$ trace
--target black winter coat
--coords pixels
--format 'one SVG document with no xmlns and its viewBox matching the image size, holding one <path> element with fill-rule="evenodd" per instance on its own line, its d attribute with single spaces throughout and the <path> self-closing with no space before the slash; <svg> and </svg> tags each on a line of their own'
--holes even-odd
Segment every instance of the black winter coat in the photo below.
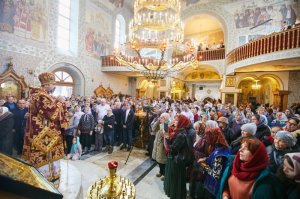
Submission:
<svg viewBox="0 0 300 199">
<path fill-rule="evenodd" d="M 14 125 L 14 121 L 13 114 L 9 112 L 7 112 L 0 116 L 0 152 L 5 153 L 9 155 L 12 155 L 13 147 L 13 135 L 12 130 Z"/>
</svg>

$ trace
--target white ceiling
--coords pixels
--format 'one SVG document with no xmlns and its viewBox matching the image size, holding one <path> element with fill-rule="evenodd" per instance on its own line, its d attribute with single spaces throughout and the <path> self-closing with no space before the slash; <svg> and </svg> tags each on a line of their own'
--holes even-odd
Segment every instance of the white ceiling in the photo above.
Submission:
<svg viewBox="0 0 300 199">
<path fill-rule="evenodd" d="M 222 30 L 222 28 L 221 24 L 217 19 L 212 16 L 206 14 L 202 14 L 200 15 L 194 16 L 190 18 L 185 21 L 185 30 L 184 28 L 185 35 L 191 35 L 203 32 L 209 32 L 213 31 Z"/>
</svg>

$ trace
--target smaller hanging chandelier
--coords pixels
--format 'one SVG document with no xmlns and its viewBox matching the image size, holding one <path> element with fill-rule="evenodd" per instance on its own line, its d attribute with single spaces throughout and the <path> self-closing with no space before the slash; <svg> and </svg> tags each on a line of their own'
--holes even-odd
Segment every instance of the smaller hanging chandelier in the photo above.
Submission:
<svg viewBox="0 0 300 199">
<path fill-rule="evenodd" d="M 256 83 L 251 86 L 253 88 L 251 89 L 258 90 L 262 87 L 261 86 L 259 83 L 258 85 L 258 81 L 261 81 L 259 80 L 254 80 L 255 82 Z"/>
</svg>

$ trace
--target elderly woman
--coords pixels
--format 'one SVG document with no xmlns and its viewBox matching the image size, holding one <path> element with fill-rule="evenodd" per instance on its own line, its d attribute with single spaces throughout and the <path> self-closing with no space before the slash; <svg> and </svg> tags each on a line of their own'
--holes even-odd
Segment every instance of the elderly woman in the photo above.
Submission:
<svg viewBox="0 0 300 199">
<path fill-rule="evenodd" d="M 228 144 L 226 140 L 224 135 L 219 128 L 206 128 L 205 132 L 205 136 L 207 141 L 207 154 L 209 154 L 210 155 L 206 158 L 202 158 L 198 160 L 198 162 L 205 172 L 205 177 L 203 185 L 206 190 L 203 195 L 204 195 L 204 198 L 214 198 L 218 191 L 219 187 L 220 179 L 224 169 L 227 160 L 227 156 L 231 153 L 231 149 Z"/>
<path fill-rule="evenodd" d="M 274 173 L 276 173 L 279 166 L 283 164 L 283 160 L 284 156 L 286 153 L 290 153 L 298 150 L 294 148 L 295 145 L 297 140 L 296 139 L 292 134 L 286 131 L 278 131 L 276 134 L 274 141 L 274 142 L 271 153 L 270 154 L 270 159 L 269 170 Z"/>
<path fill-rule="evenodd" d="M 284 126 L 284 130 L 288 131 L 289 132 L 293 132 L 297 131 L 300 127 L 299 126 L 300 122 L 298 118 L 292 118 L 288 119 L 288 121 L 285 127 Z"/>
<path fill-rule="evenodd" d="M 265 137 L 266 136 L 270 136 L 271 134 L 270 128 L 266 125 L 266 123 L 267 121 L 265 116 L 263 115 L 256 114 L 252 116 L 252 122 L 256 124 L 257 128 L 257 130 L 255 136 L 257 138 L 262 141 L 265 145 L 266 146 L 270 145 L 269 144 L 269 142 L 266 142 Z"/>
<path fill-rule="evenodd" d="M 285 154 L 284 159 L 283 165 L 281 166 L 279 171 L 278 176 L 285 188 L 286 198 L 289 199 L 296 199 L 300 198 L 300 154 L 299 152 L 297 153 L 289 153 Z"/>
<path fill-rule="evenodd" d="M 196 135 L 196 138 L 194 144 L 193 143 L 194 155 L 195 159 L 194 160 L 192 169 L 190 177 L 190 182 L 189 193 L 190 197 L 195 198 L 198 196 L 197 198 L 198 198 L 202 195 L 203 189 L 202 185 L 204 177 L 203 173 L 198 162 L 199 159 L 209 156 L 210 155 L 206 153 L 207 145 L 207 141 L 205 135 L 205 131 L 206 125 L 199 121 L 195 123 L 194 122 L 194 127 Z"/>
<path fill-rule="evenodd" d="M 286 124 L 288 120 L 288 119 L 285 114 L 281 112 L 277 112 L 276 115 L 276 119 L 275 119 L 271 122 L 270 127 L 273 127 L 278 126 L 282 128 L 282 127 L 286 126 Z"/>
<path fill-rule="evenodd" d="M 241 141 L 244 137 L 248 137 L 255 136 L 257 128 L 257 126 L 253 123 L 246 123 L 248 124 L 244 124 L 241 128 L 241 136 L 232 142 L 230 146 L 232 147 L 232 152 L 230 153 L 235 154 L 238 152 L 238 151 L 241 145 Z"/>
<path fill-rule="evenodd" d="M 233 120 L 229 125 L 230 128 L 232 132 L 232 139 L 234 140 L 238 138 L 241 134 L 241 126 L 246 123 L 246 121 L 245 117 L 241 112 L 237 111 L 235 114 L 235 118 Z"/>
<path fill-rule="evenodd" d="M 165 170 L 166 158 L 166 154 L 164 144 L 164 132 L 166 132 L 168 131 L 168 127 L 169 121 L 170 118 L 168 113 L 162 113 L 160 117 L 159 118 L 160 125 L 159 126 L 159 130 L 156 134 L 155 137 L 153 150 L 152 154 L 152 158 L 158 163 L 159 167 L 159 173 L 155 175 L 158 177 L 161 177 L 162 180 L 164 180 Z"/>
<path fill-rule="evenodd" d="M 285 115 L 286 115 L 288 119 L 295 117 L 295 116 L 292 109 L 289 108 L 285 110 Z"/>
<path fill-rule="evenodd" d="M 12 155 L 13 149 L 13 134 L 12 130 L 14 125 L 14 121 L 13 114 L 10 112 L 9 112 L 7 107 L 0 107 L 0 138 L 1 136 L 0 143 L 0 152 L 5 153 L 9 155 Z"/>
<path fill-rule="evenodd" d="M 84 113 L 79 120 L 78 129 L 80 133 L 80 139 L 82 144 L 82 148 L 84 151 L 85 152 L 90 151 L 91 147 L 91 137 L 93 132 L 94 126 L 94 119 L 91 113 L 90 112 L 90 107 L 88 106 L 87 105 L 84 109 Z"/>
<path fill-rule="evenodd" d="M 178 121 L 174 129 L 170 128 L 169 127 L 169 131 L 164 133 L 164 136 L 166 140 L 167 146 L 167 158 L 165 174 L 164 186 L 164 190 L 167 196 L 173 199 L 186 199 L 186 164 L 189 158 L 190 153 L 192 153 L 192 149 L 190 149 L 190 145 L 186 129 L 190 128 L 191 124 L 189 119 L 183 115 L 179 115 L 177 119 Z"/>
<path fill-rule="evenodd" d="M 267 199 L 279 199 L 284 198 L 284 191 L 282 186 L 278 179 L 271 174 L 267 168 L 268 164 L 268 159 L 267 152 L 263 143 L 257 139 L 253 137 L 246 137 L 242 139 L 241 147 L 236 156 L 229 156 L 228 159 L 227 165 L 222 176 L 219 191 L 216 198 L 219 199 L 228 199 L 230 198 L 235 199 L 239 198 L 246 199 L 258 199 L 262 198 Z"/>
<path fill-rule="evenodd" d="M 107 109 L 107 114 L 104 116 L 102 122 L 100 119 L 100 123 L 103 125 L 103 129 L 104 139 L 106 143 L 106 147 L 104 151 L 104 152 L 108 152 L 110 155 L 113 151 L 113 147 L 114 143 L 113 144 L 114 138 L 114 129 L 115 117 L 112 112 L 112 109 L 110 108 Z"/>
</svg>

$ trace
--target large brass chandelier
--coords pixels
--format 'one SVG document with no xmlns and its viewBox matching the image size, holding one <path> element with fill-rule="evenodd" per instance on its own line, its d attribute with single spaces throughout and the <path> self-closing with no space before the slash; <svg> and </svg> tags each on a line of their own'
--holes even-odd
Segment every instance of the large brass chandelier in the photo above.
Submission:
<svg viewBox="0 0 300 199">
<path fill-rule="evenodd" d="M 196 55 L 194 55 L 195 47 L 191 45 L 184 44 L 184 27 L 180 17 L 180 13 L 181 7 L 180 0 L 135 0 L 134 5 L 134 16 L 129 25 L 129 31 L 128 42 L 122 45 L 120 49 L 116 49 L 114 52 L 116 60 L 122 65 L 126 66 L 133 71 L 141 73 L 149 80 L 155 81 L 164 78 L 168 75 L 181 70 L 187 67 L 197 65 Z"/>
</svg>

